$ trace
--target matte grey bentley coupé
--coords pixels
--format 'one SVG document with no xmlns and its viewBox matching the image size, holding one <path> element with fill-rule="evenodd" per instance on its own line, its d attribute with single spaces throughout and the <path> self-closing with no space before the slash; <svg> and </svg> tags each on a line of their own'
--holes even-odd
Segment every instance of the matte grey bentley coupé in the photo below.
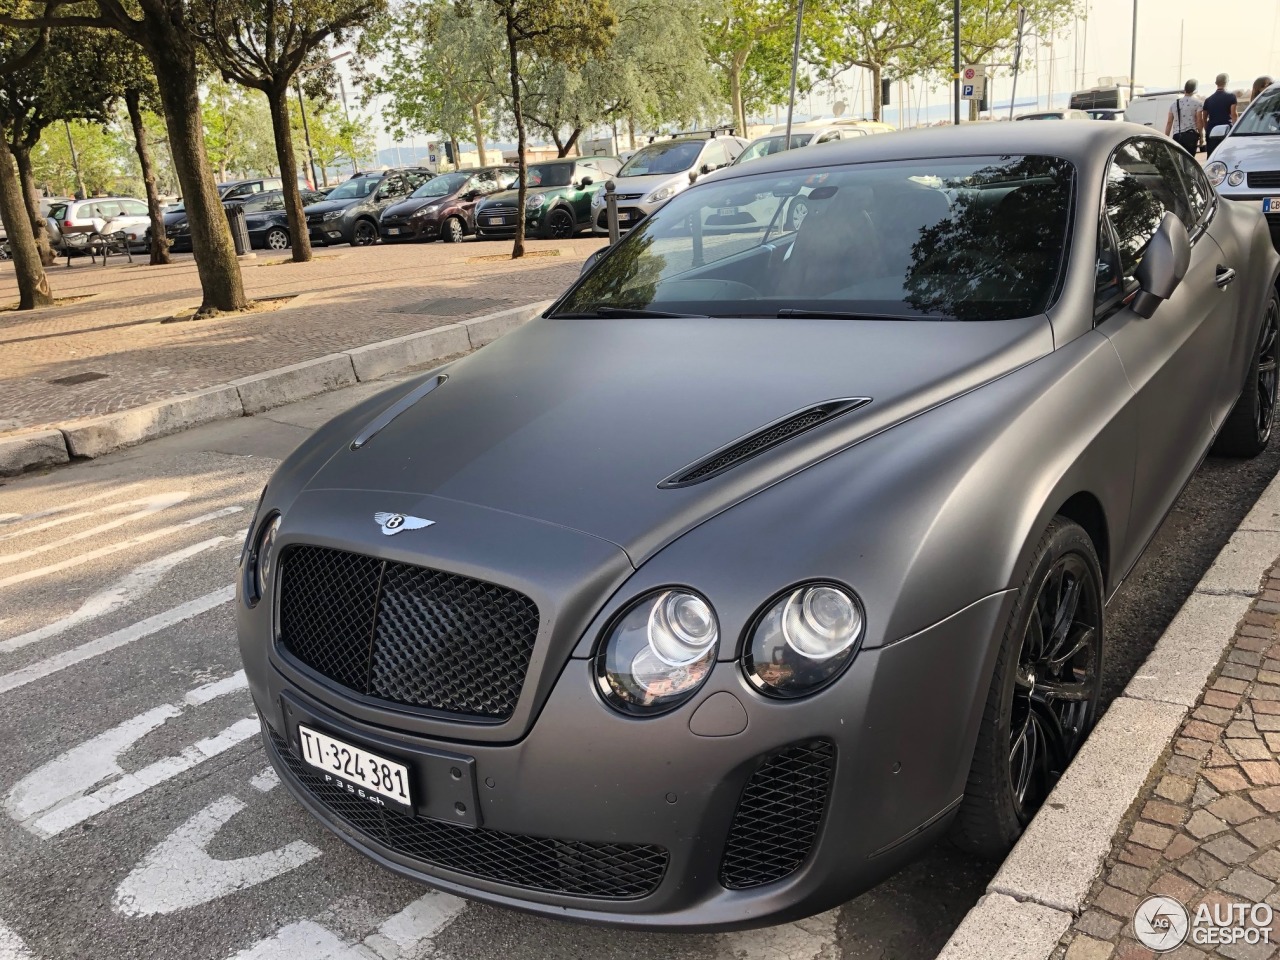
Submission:
<svg viewBox="0 0 1280 960">
<path fill-rule="evenodd" d="M 322 822 L 380 864 L 444 890 L 558 917 L 658 928 L 731 928 L 795 918 L 833 906 L 876 882 L 949 829 L 964 847 L 997 856 L 1015 840 L 1090 731 L 1099 700 L 1106 606 L 1206 452 L 1252 456 L 1268 444 L 1275 404 L 1279 261 L 1259 211 L 1218 199 L 1198 165 L 1170 141 L 1135 125 L 1000 124 L 902 134 L 776 155 L 708 176 L 655 213 L 594 263 L 546 314 L 478 352 L 356 406 L 304 442 L 269 481 L 247 540 L 240 577 L 239 637 L 268 752 L 289 789 Z"/>
</svg>

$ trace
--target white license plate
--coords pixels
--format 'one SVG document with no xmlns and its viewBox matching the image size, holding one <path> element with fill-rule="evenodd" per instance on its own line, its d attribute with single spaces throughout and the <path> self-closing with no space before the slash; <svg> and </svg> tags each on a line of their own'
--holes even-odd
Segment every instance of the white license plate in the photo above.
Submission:
<svg viewBox="0 0 1280 960">
<path fill-rule="evenodd" d="M 378 804 L 383 803 L 379 797 L 385 797 L 404 805 L 412 805 L 409 790 L 409 773 L 407 767 L 299 724 L 298 730 L 304 760 L 309 764 L 324 771 L 349 789 Z M 371 796 L 361 793 L 361 788 L 376 795 Z"/>
<path fill-rule="evenodd" d="M 1263 214 L 1275 212 L 1280 213 L 1280 198 L 1265 198 L 1262 202 L 1262 210 Z"/>
<path fill-rule="evenodd" d="M 505 222 L 503 217 L 488 217 L 487 222 L 491 225 L 501 225 Z"/>
<path fill-rule="evenodd" d="M 401 232 L 400 228 L 387 228 L 386 231 L 388 235 L 399 235 Z"/>
<path fill-rule="evenodd" d="M 632 218 L 632 213 L 624 211 L 619 211 L 618 216 L 618 222 L 629 222 Z"/>
<path fill-rule="evenodd" d="M 734 207 L 727 207 L 725 208 L 719 208 L 718 214 L 723 217 L 728 217 L 735 216 L 738 212 L 738 208 Z"/>
</svg>

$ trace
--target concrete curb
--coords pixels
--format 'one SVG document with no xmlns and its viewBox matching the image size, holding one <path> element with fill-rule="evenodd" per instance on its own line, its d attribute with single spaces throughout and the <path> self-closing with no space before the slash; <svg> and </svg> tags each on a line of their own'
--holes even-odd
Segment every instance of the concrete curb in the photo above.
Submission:
<svg viewBox="0 0 1280 960">
<path fill-rule="evenodd" d="M 116 450 L 185 430 L 210 421 L 257 414 L 281 405 L 423 365 L 447 356 L 480 348 L 542 313 L 551 301 L 542 301 L 309 360 L 161 401 L 105 415 L 74 420 L 45 429 L 0 436 L 0 476 L 20 474 L 26 470 L 68 462 L 71 457 L 96 458 Z"/>
<path fill-rule="evenodd" d="M 1275 477 L 1210 567 L 1124 691 L 1108 709 L 1065 774 L 990 883 L 985 896 L 970 911 L 939 954 L 939 960 L 987 960 L 1005 957 L 1032 960 L 1050 957 L 1084 903 L 1124 820 L 1187 714 L 1198 702 L 1267 572 L 1280 554 L 1280 479 Z"/>
</svg>

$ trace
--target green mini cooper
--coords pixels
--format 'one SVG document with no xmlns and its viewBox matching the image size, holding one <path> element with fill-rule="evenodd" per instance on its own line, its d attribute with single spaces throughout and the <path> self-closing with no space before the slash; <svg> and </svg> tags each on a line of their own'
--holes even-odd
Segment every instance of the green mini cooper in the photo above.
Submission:
<svg viewBox="0 0 1280 960">
<path fill-rule="evenodd" d="M 527 169 L 526 233 L 531 236 L 562 239 L 571 237 L 591 225 L 591 199 L 598 185 L 618 172 L 621 162 L 615 157 L 592 156 L 534 163 Z M 517 220 L 518 190 L 510 190 L 489 196 L 476 210 L 476 231 L 479 238 L 509 237 L 515 235 Z"/>
</svg>

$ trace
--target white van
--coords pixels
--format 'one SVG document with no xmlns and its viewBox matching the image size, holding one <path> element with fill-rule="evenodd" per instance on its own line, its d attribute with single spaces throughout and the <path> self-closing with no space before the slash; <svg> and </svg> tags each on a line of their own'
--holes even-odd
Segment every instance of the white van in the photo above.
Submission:
<svg viewBox="0 0 1280 960">
<path fill-rule="evenodd" d="M 1165 132 L 1165 127 L 1171 107 L 1184 94 L 1180 91 L 1167 91 L 1136 96 L 1126 105 L 1124 119 L 1128 122 L 1150 127 L 1161 133 Z"/>
</svg>

